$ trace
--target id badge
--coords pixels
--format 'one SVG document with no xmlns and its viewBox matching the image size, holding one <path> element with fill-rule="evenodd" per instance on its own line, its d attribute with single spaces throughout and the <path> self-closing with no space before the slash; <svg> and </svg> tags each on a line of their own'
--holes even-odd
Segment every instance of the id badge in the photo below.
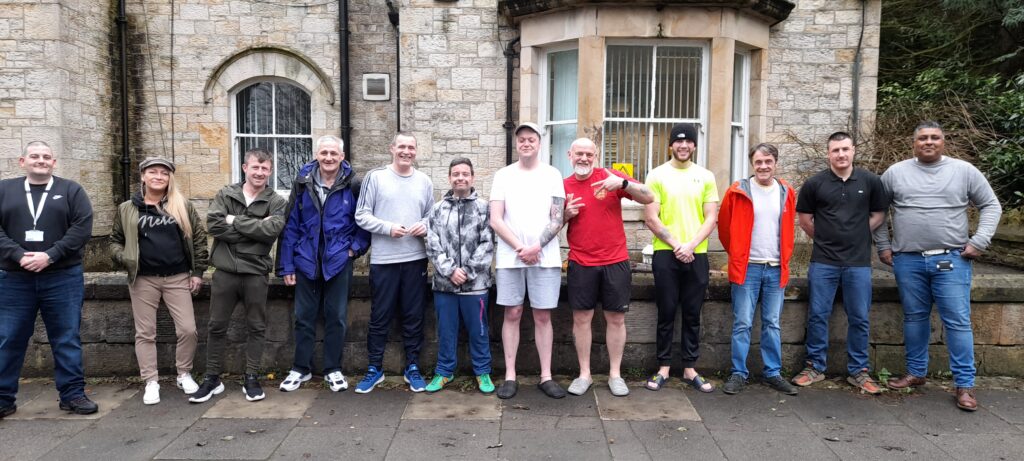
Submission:
<svg viewBox="0 0 1024 461">
<path fill-rule="evenodd" d="M 40 230 L 26 230 L 25 242 L 44 242 L 44 232 Z"/>
</svg>

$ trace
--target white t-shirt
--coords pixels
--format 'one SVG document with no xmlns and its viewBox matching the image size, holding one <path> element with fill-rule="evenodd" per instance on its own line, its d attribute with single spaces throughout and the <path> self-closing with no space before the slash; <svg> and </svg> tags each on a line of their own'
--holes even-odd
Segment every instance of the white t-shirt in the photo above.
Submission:
<svg viewBox="0 0 1024 461">
<path fill-rule="evenodd" d="M 753 262 L 765 262 L 776 263 L 780 261 L 780 242 L 781 189 L 775 180 L 770 187 L 766 188 L 759 185 L 752 179 L 750 183 L 751 195 L 754 211 L 754 222 L 753 226 L 749 260 Z"/>
<path fill-rule="evenodd" d="M 504 221 L 506 225 L 524 245 L 538 244 L 545 227 L 551 222 L 550 214 L 553 198 L 565 198 L 563 182 L 560 171 L 549 165 L 539 165 L 532 170 L 522 170 L 518 161 L 499 170 L 493 178 L 490 200 L 504 202 Z M 519 260 L 513 248 L 500 238 L 497 238 L 496 268 L 509 268 L 530 267 Z M 556 234 L 541 250 L 539 267 L 560 267 L 562 263 L 559 240 Z"/>
</svg>

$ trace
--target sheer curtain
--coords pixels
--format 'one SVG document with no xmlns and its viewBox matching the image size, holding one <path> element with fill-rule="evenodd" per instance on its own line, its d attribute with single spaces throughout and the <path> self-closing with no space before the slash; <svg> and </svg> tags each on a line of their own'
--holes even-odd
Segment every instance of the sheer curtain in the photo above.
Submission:
<svg viewBox="0 0 1024 461">
<path fill-rule="evenodd" d="M 578 49 L 548 53 L 548 119 L 546 123 L 549 129 L 550 142 L 548 148 L 551 164 L 560 170 L 565 177 L 573 171 L 566 154 L 572 142 L 576 138 L 577 126 L 578 86 Z"/>
</svg>

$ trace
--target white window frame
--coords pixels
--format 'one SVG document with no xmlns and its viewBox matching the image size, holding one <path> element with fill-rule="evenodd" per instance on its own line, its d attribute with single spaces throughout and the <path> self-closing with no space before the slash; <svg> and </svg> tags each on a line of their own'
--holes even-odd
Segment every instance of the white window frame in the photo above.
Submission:
<svg viewBox="0 0 1024 461">
<path fill-rule="evenodd" d="M 743 63 L 743 71 L 741 76 L 733 75 L 734 87 L 736 78 L 741 78 L 742 89 L 741 94 L 743 98 L 740 121 L 731 120 L 730 127 L 730 145 L 732 166 L 731 171 L 732 181 L 747 178 L 749 174 L 749 160 L 747 155 L 749 147 L 750 129 L 749 130 L 751 77 L 751 52 L 743 50 L 736 50 L 735 59 L 741 59 Z M 733 133 L 737 127 L 740 131 L 738 138 Z M 732 116 L 730 107 L 730 118 Z"/>
<path fill-rule="evenodd" d="M 706 41 L 670 39 L 616 39 L 606 40 L 604 56 L 605 60 L 601 65 L 603 77 L 602 116 L 602 128 L 605 122 L 651 122 L 655 120 L 659 123 L 695 123 L 700 131 L 697 149 L 697 164 L 706 167 L 707 163 L 707 132 L 708 108 L 710 93 L 710 43 Z M 653 111 L 655 106 L 657 75 L 657 46 L 686 47 L 701 48 L 701 85 L 699 109 L 699 119 L 688 118 L 672 119 L 639 118 L 631 117 L 604 117 L 608 103 L 607 80 L 607 47 L 619 45 L 632 46 L 649 46 L 654 47 L 653 56 L 651 101 L 649 110 Z M 658 165 L 654 165 L 654 150 L 657 146 L 648 146 L 646 171 L 650 171 Z M 605 158 L 604 143 L 601 143 L 601 158 Z M 653 124 L 649 129 L 649 139 L 653 140 Z"/>
<path fill-rule="evenodd" d="M 270 138 L 274 139 L 287 138 L 310 139 L 311 143 L 315 141 L 312 133 L 313 121 L 313 96 L 306 88 L 294 81 L 279 77 L 267 76 L 246 80 L 229 93 L 231 126 L 231 175 L 232 183 L 237 183 L 242 181 L 244 177 L 241 167 L 243 153 L 239 148 L 238 137 Z M 310 121 L 311 133 L 307 135 L 250 134 L 237 132 L 240 124 L 237 118 L 237 96 L 243 90 L 253 85 L 266 82 L 271 83 L 286 83 L 299 89 L 310 97 Z M 268 185 L 280 195 L 286 196 L 290 193 L 290 189 L 276 188 L 277 180 L 276 175 L 279 164 L 276 143 L 273 151 L 274 163 L 273 177 Z M 272 107 L 276 102 L 273 96 L 276 95 L 276 84 L 271 99 L 272 109 L 271 113 L 273 118 L 271 123 L 272 127 L 276 126 L 276 107 Z M 312 151 L 309 158 L 312 159 Z"/>
<path fill-rule="evenodd" d="M 578 42 L 571 41 L 549 45 L 545 45 L 540 54 L 538 76 L 539 83 L 538 88 L 538 123 L 545 133 L 542 134 L 540 156 L 540 161 L 552 166 L 552 155 L 550 148 L 552 130 L 548 128 L 557 125 L 578 124 L 579 115 L 578 104 L 580 96 L 577 84 L 577 118 L 570 120 L 551 121 L 548 119 L 549 109 L 548 60 L 549 54 L 554 53 L 575 50 L 579 52 Z M 578 65 L 578 70 L 583 68 Z"/>
</svg>

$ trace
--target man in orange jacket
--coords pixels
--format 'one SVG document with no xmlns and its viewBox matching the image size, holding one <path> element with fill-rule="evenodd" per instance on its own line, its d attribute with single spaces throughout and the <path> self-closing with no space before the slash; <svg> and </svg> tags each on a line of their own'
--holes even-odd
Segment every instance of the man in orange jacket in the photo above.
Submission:
<svg viewBox="0 0 1024 461">
<path fill-rule="evenodd" d="M 784 289 L 789 279 L 789 261 L 793 251 L 795 228 L 795 191 L 786 181 L 775 177 L 778 154 L 777 147 L 763 142 L 751 149 L 749 156 L 753 173 L 751 178 L 737 181 L 728 189 L 723 199 L 719 217 L 719 237 L 729 257 L 728 276 L 730 280 L 734 315 L 731 350 L 732 362 L 731 374 L 722 390 L 727 394 L 736 394 L 745 387 L 748 376 L 746 361 L 750 345 L 750 332 L 757 303 L 761 301 L 761 327 L 760 350 L 764 364 L 763 382 L 777 391 L 790 395 L 797 395 L 797 388 L 781 377 L 781 345 L 779 319 L 783 303 Z"/>
</svg>

